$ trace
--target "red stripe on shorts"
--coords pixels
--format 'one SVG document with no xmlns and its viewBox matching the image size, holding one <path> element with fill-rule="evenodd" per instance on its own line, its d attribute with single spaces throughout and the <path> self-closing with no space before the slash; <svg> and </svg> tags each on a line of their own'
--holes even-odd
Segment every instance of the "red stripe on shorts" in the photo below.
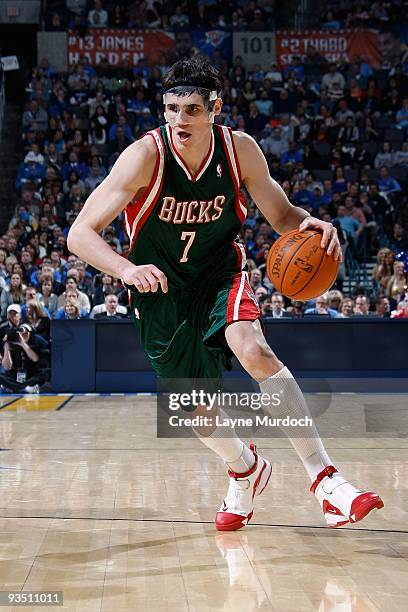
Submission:
<svg viewBox="0 0 408 612">
<path fill-rule="evenodd" d="M 247 272 L 239 272 L 234 276 L 233 283 L 228 296 L 226 323 L 229 324 L 235 321 L 244 320 L 248 320 L 252 321 L 257 320 L 260 316 L 260 310 L 253 291 L 249 283 Z"/>
</svg>

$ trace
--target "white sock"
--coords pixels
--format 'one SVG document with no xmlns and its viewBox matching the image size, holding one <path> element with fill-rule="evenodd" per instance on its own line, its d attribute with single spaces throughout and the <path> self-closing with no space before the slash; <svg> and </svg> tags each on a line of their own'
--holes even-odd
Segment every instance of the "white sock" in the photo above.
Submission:
<svg viewBox="0 0 408 612">
<path fill-rule="evenodd" d="M 284 391 L 281 395 L 282 400 L 280 405 L 276 407 L 271 405 L 269 409 L 270 414 L 274 417 L 283 417 L 287 416 L 298 419 L 311 415 L 299 386 L 287 367 L 284 368 L 259 384 L 262 393 L 266 393 L 271 396 L 279 391 Z M 281 427 L 301 460 L 312 482 L 316 479 L 317 475 L 328 465 L 334 465 L 324 448 L 316 427 L 313 425 L 306 428 L 298 427 Z M 308 437 L 303 437 L 294 434 L 304 434 L 306 430 Z"/>
<path fill-rule="evenodd" d="M 253 467 L 255 460 L 253 453 L 236 434 L 234 429 L 228 427 L 228 437 L 225 437 L 225 428 L 219 427 L 212 432 L 210 436 L 202 436 L 198 431 L 194 429 L 195 434 L 205 445 L 216 453 L 227 465 L 230 470 L 237 473 L 244 473 Z M 229 417 L 221 410 L 219 410 L 219 415 L 221 419 Z"/>
</svg>

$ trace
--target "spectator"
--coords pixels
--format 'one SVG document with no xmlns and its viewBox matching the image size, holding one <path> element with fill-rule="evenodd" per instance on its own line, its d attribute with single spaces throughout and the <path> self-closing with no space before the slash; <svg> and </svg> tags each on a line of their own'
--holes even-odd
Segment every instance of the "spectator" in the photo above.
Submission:
<svg viewBox="0 0 408 612">
<path fill-rule="evenodd" d="M 343 27 L 343 23 L 334 17 L 334 13 L 332 11 L 328 11 L 325 15 L 324 20 L 322 24 L 322 29 L 334 30 L 338 30 L 342 28 Z"/>
<path fill-rule="evenodd" d="M 26 302 L 26 314 L 25 318 L 27 323 L 29 323 L 32 329 L 35 333 L 43 338 L 48 342 L 50 338 L 50 319 L 43 306 L 39 300 L 35 299 L 31 299 Z"/>
<path fill-rule="evenodd" d="M 271 84 L 275 86 L 280 88 L 280 86 L 283 81 L 283 77 L 282 72 L 278 70 L 276 62 L 272 62 L 270 66 L 270 70 L 264 75 L 264 82 L 271 82 Z"/>
<path fill-rule="evenodd" d="M 100 121 L 91 120 L 88 132 L 88 143 L 91 145 L 102 145 L 106 144 L 107 140 L 107 132 L 105 126 L 101 125 Z"/>
<path fill-rule="evenodd" d="M 262 115 L 258 110 L 256 103 L 254 101 L 249 103 L 248 112 L 247 116 L 245 118 L 245 123 L 247 132 L 252 135 L 256 137 L 261 133 L 265 126 L 269 118 L 265 115 Z"/>
<path fill-rule="evenodd" d="M 345 85 L 345 80 L 342 74 L 338 71 L 335 63 L 331 63 L 329 67 L 329 71 L 323 77 L 321 81 L 321 85 L 322 89 L 326 89 L 328 93 L 329 98 L 335 100 L 339 100 L 343 97 L 344 93 Z"/>
<path fill-rule="evenodd" d="M 374 167 L 378 169 L 382 167 L 392 167 L 394 164 L 395 156 L 392 150 L 389 142 L 386 141 L 381 144 L 381 151 L 377 153 L 374 162 Z"/>
<path fill-rule="evenodd" d="M 336 312 L 340 312 L 342 303 L 343 301 L 343 296 L 341 292 L 341 291 L 334 289 L 329 291 L 327 295 L 329 308 L 338 311 Z"/>
<path fill-rule="evenodd" d="M 92 191 L 102 182 L 105 177 L 105 175 L 99 166 L 93 166 L 91 168 L 90 174 L 87 177 L 84 182 L 84 187 L 88 197 Z"/>
<path fill-rule="evenodd" d="M 353 117 L 346 117 L 345 125 L 340 128 L 338 135 L 338 140 L 344 143 L 357 143 L 360 137 L 359 129 L 355 124 Z"/>
<path fill-rule="evenodd" d="M 371 167 L 372 163 L 372 157 L 369 152 L 365 150 L 361 141 L 355 142 L 355 148 L 349 149 L 349 153 L 352 159 L 354 169 L 359 170 L 362 168 L 367 168 Z M 367 185 L 368 183 L 368 176 L 366 175 Z M 362 182 L 363 174 L 359 181 Z"/>
<path fill-rule="evenodd" d="M 263 285 L 262 280 L 262 276 L 261 272 L 258 268 L 254 268 L 250 273 L 250 285 L 253 291 L 255 292 L 258 287 L 262 287 Z"/>
<path fill-rule="evenodd" d="M 363 316 L 369 316 L 370 304 L 368 297 L 362 294 L 360 294 L 356 296 L 355 300 L 354 311 L 354 315 Z"/>
<path fill-rule="evenodd" d="M 307 308 L 304 313 L 305 316 L 310 315 L 328 316 L 330 318 L 337 318 L 340 314 L 335 310 L 329 307 L 328 294 L 326 293 L 316 298 L 316 303 L 315 307 L 311 308 Z"/>
<path fill-rule="evenodd" d="M 37 267 L 33 265 L 33 258 L 32 254 L 26 246 L 21 252 L 21 264 L 23 271 L 24 277 L 26 281 L 31 283 L 31 278 L 33 274 L 37 271 Z"/>
<path fill-rule="evenodd" d="M 259 303 L 262 296 L 267 295 L 268 295 L 268 291 L 265 287 L 261 286 L 259 287 L 258 287 L 254 293 L 256 298 L 258 302 Z"/>
<path fill-rule="evenodd" d="M 122 249 L 119 238 L 118 239 L 115 235 L 115 229 L 113 226 L 109 226 L 105 228 L 103 235 L 104 240 L 118 253 L 120 254 L 122 253 Z"/>
<path fill-rule="evenodd" d="M 108 13 L 103 7 L 101 0 L 94 0 L 94 9 L 88 12 L 88 25 L 91 27 L 107 27 L 108 23 Z"/>
<path fill-rule="evenodd" d="M 89 298 L 93 291 L 93 285 L 94 287 L 93 278 L 91 272 L 87 269 L 87 265 L 82 260 L 78 259 L 73 262 L 73 264 L 67 275 L 67 278 L 73 277 L 76 281 L 78 290 L 84 292 Z"/>
<path fill-rule="evenodd" d="M 321 76 L 325 72 L 327 63 L 324 57 L 318 53 L 317 49 L 313 45 L 309 44 L 306 49 L 306 56 L 304 62 L 304 66 L 307 84 L 311 85 L 310 84 L 314 81 L 320 80 Z"/>
<path fill-rule="evenodd" d="M 95 278 L 95 283 L 101 284 L 96 287 L 95 291 L 92 296 L 92 301 L 94 305 L 104 304 L 105 299 L 106 295 L 115 293 L 114 288 L 114 281 L 113 277 L 103 272 L 102 275 Z"/>
<path fill-rule="evenodd" d="M 271 296 L 271 300 L 272 318 L 275 319 L 287 318 L 291 318 L 291 314 L 286 312 L 284 308 L 284 299 L 282 294 L 278 292 L 274 291 Z"/>
<path fill-rule="evenodd" d="M 63 183 L 63 192 L 67 197 L 72 197 L 75 193 L 73 188 L 77 187 L 80 194 L 81 199 L 85 199 L 86 190 L 84 181 L 80 179 L 78 174 L 76 170 L 71 170 L 67 178 Z"/>
<path fill-rule="evenodd" d="M 381 248 L 377 254 L 377 262 L 372 271 L 372 278 L 375 290 L 379 291 L 381 294 L 387 291 L 388 284 L 393 274 L 393 270 L 394 256 L 391 250 L 387 248 Z"/>
<path fill-rule="evenodd" d="M 7 310 L 8 306 L 12 304 L 23 304 L 24 300 L 24 286 L 22 281 L 22 277 L 20 273 L 12 273 L 10 277 L 10 285 L 6 289 L 2 291 L 0 300 L 1 310 L 1 320 L 4 320 L 6 318 Z"/>
<path fill-rule="evenodd" d="M 389 301 L 387 297 L 383 295 L 376 297 L 374 304 L 375 306 L 375 311 L 373 314 L 374 316 L 382 318 L 389 318 L 390 316 L 390 305 Z"/>
<path fill-rule="evenodd" d="M 306 180 L 300 180 L 298 186 L 298 188 L 294 190 L 292 198 L 295 204 L 306 209 L 310 211 L 313 206 L 313 200 L 314 202 L 313 194 L 307 189 Z"/>
<path fill-rule="evenodd" d="M 33 285 L 28 285 L 24 290 L 24 303 L 22 306 L 21 312 L 23 320 L 25 319 L 26 315 L 26 303 L 30 300 L 36 299 L 36 289 Z"/>
<path fill-rule="evenodd" d="M 260 306 L 262 316 L 272 316 L 272 311 L 271 296 L 267 293 L 260 296 L 258 301 Z"/>
<path fill-rule="evenodd" d="M 269 96 L 267 91 L 263 89 L 260 89 L 256 98 L 255 103 L 258 110 L 263 116 L 269 117 L 272 115 L 273 107 L 273 103 Z"/>
<path fill-rule="evenodd" d="M 41 359 L 45 352 L 47 347 L 46 343 L 39 338 L 28 324 L 24 324 L 16 330 L 9 330 L 3 340 L 3 349 L 2 366 L 5 370 L 5 374 L 0 374 L 0 383 L 2 392 L 16 392 L 39 393 L 40 387 L 45 381 L 45 376 L 41 368 Z"/>
<path fill-rule="evenodd" d="M 270 156 L 274 156 L 280 158 L 283 153 L 287 151 L 289 147 L 287 141 L 282 138 L 282 130 L 278 127 L 273 130 L 273 133 L 261 139 L 259 143 L 265 155 Z"/>
<path fill-rule="evenodd" d="M 183 6 L 180 4 L 175 5 L 175 12 L 170 18 L 170 25 L 174 28 L 180 29 L 181 28 L 188 27 L 190 22 L 189 17 L 183 10 Z"/>
<path fill-rule="evenodd" d="M 65 0 L 65 4 L 67 9 L 71 12 L 75 14 L 82 15 L 82 14 L 85 9 L 87 2 L 87 0 Z"/>
<path fill-rule="evenodd" d="M 297 319 L 303 318 L 304 314 L 305 307 L 305 303 L 300 301 L 294 300 L 291 304 L 286 310 L 287 314 L 288 312 L 292 318 Z"/>
<path fill-rule="evenodd" d="M 65 301 L 63 307 L 56 312 L 55 319 L 62 320 L 76 320 L 86 318 L 88 318 L 88 312 L 81 308 L 79 300 L 73 296 L 69 296 Z"/>
<path fill-rule="evenodd" d="M 344 175 L 344 171 L 342 167 L 337 167 L 335 171 L 335 179 L 332 184 L 332 189 L 333 193 L 345 193 L 349 190 L 348 189 L 347 181 Z"/>
<path fill-rule="evenodd" d="M 354 307 L 354 303 L 352 299 L 350 298 L 345 298 L 341 304 L 339 318 L 351 318 L 353 315 Z"/>
<path fill-rule="evenodd" d="M 401 187 L 397 180 L 394 177 L 390 176 L 388 169 L 383 165 L 380 169 L 380 175 L 377 181 L 378 188 L 380 193 L 387 197 L 392 198 L 401 192 Z"/>
<path fill-rule="evenodd" d="M 294 142 L 290 142 L 288 151 L 282 154 L 280 161 L 282 165 L 290 168 L 302 162 L 303 158 L 303 150 Z"/>
<path fill-rule="evenodd" d="M 397 309 L 391 312 L 391 318 L 408 318 L 408 297 L 406 294 L 399 302 L 397 306 Z"/>
<path fill-rule="evenodd" d="M 37 187 L 39 187 L 44 177 L 44 166 L 37 162 L 37 157 L 33 151 L 30 151 L 26 156 L 23 163 L 20 165 L 15 184 L 17 192 L 20 192 L 23 186 L 27 184 L 33 184 Z"/>
<path fill-rule="evenodd" d="M 404 141 L 402 145 L 402 149 L 399 151 L 395 151 L 394 162 L 395 166 L 401 167 L 408 168 L 408 141 Z"/>
<path fill-rule="evenodd" d="M 390 207 L 387 201 L 379 192 L 377 183 L 371 182 L 369 185 L 368 198 L 368 202 L 373 212 L 374 216 L 379 223 L 383 224 L 386 220 L 389 215 L 390 211 Z"/>
<path fill-rule="evenodd" d="M 339 223 L 341 228 L 346 234 L 349 239 L 351 239 L 353 245 L 359 235 L 363 231 L 363 226 L 353 216 L 347 209 L 344 205 L 339 205 L 337 212 L 337 217 L 335 220 Z"/>
<path fill-rule="evenodd" d="M 63 164 L 61 171 L 61 179 L 66 182 L 73 171 L 77 176 L 80 180 L 86 178 L 88 171 L 86 165 L 78 160 L 78 155 L 73 150 L 69 154 L 69 160 Z"/>
<path fill-rule="evenodd" d="M 46 111 L 42 108 L 37 100 L 32 100 L 29 104 L 28 109 L 23 113 L 22 122 L 23 128 L 27 129 L 35 125 L 40 132 L 44 132 L 47 128 L 48 124 L 48 115 Z"/>
<path fill-rule="evenodd" d="M 1 323 L 0 328 L 0 346 L 2 346 L 3 339 L 7 332 L 12 329 L 17 330 L 21 323 L 21 308 L 19 304 L 10 304 L 7 309 L 7 318 L 5 322 Z"/>
<path fill-rule="evenodd" d="M 346 207 L 347 214 L 356 219 L 362 228 L 366 227 L 367 221 L 365 215 L 363 211 L 363 207 L 359 207 L 355 206 L 355 203 L 352 196 L 350 195 L 345 197 L 344 203 L 345 209 Z M 351 194 L 351 189 L 350 192 Z"/>
<path fill-rule="evenodd" d="M 255 228 L 257 222 L 257 218 L 256 217 L 257 211 L 256 207 L 252 204 L 249 204 L 248 207 L 247 216 L 245 222 L 244 231 L 246 228 L 245 226 L 249 226 L 252 230 Z M 252 235 L 253 237 L 253 232 Z"/>
<path fill-rule="evenodd" d="M 404 263 L 399 261 L 395 261 L 393 265 L 393 275 L 390 279 L 388 283 L 386 292 L 388 297 L 394 299 L 392 300 L 398 301 L 401 297 L 407 293 L 408 286 L 407 275 L 405 268 Z"/>
<path fill-rule="evenodd" d="M 396 116 L 396 127 L 399 129 L 404 130 L 407 134 L 408 126 L 408 97 L 405 97 L 402 104 L 402 107 L 397 111 Z"/>
<path fill-rule="evenodd" d="M 364 126 L 362 132 L 362 139 L 364 142 L 368 142 L 377 141 L 379 138 L 379 132 L 373 128 L 373 122 L 370 116 L 366 116 L 364 120 Z"/>
<path fill-rule="evenodd" d="M 113 124 L 109 131 L 109 141 L 112 141 L 117 138 L 117 131 L 120 127 L 123 129 L 124 135 L 128 140 L 132 140 L 132 131 L 130 127 L 126 122 L 126 116 L 120 115 L 116 124 Z"/>
<path fill-rule="evenodd" d="M 301 58 L 298 56 L 293 56 L 288 66 L 285 67 L 284 72 L 284 76 L 287 78 L 293 75 L 299 81 L 303 81 L 305 77 L 305 71 L 304 67 L 301 62 Z"/>
<path fill-rule="evenodd" d="M 37 294 L 37 298 L 42 305 L 46 308 L 51 318 L 53 317 L 57 310 L 57 301 L 58 299 L 55 293 L 53 293 L 53 289 L 51 280 L 45 279 L 41 285 L 41 292 Z"/>
<path fill-rule="evenodd" d="M 132 143 L 132 139 L 126 136 L 124 128 L 122 126 L 118 126 L 116 130 L 116 134 L 114 138 L 108 143 L 108 147 L 107 149 L 110 156 L 121 153 Z"/>
<path fill-rule="evenodd" d="M 104 308 L 101 312 L 97 312 L 92 316 L 96 320 L 104 319 L 102 320 L 111 319 L 109 320 L 122 319 L 127 318 L 127 314 L 126 310 L 123 306 L 119 306 L 118 298 L 116 294 L 112 293 L 105 294 L 104 304 Z M 125 312 L 122 312 L 124 308 Z"/>
<path fill-rule="evenodd" d="M 389 243 L 389 247 L 395 252 L 402 251 L 408 251 L 408 239 L 405 233 L 404 228 L 401 223 L 394 223 L 392 231 L 392 236 Z"/>
<path fill-rule="evenodd" d="M 68 276 L 65 285 L 65 291 L 58 297 L 57 304 L 58 309 L 64 308 L 67 297 L 67 292 L 70 290 L 76 293 L 80 307 L 80 309 L 88 313 L 91 311 L 89 297 L 84 293 L 78 290 L 78 286 L 77 282 L 73 276 Z"/>
</svg>

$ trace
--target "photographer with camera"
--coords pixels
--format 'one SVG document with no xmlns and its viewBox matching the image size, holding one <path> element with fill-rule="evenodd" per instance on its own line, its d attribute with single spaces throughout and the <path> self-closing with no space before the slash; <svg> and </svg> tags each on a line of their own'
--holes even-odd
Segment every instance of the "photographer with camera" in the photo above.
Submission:
<svg viewBox="0 0 408 612">
<path fill-rule="evenodd" d="M 39 393 L 39 388 L 45 381 L 46 377 L 42 369 L 48 352 L 48 343 L 34 332 L 29 324 L 25 323 L 15 329 L 10 328 L 5 335 L 3 341 L 3 347 L 2 366 L 5 372 L 0 374 L 0 388 L 2 393 L 14 392 Z"/>
<path fill-rule="evenodd" d="M 18 304 L 10 304 L 7 308 L 7 317 L 6 321 L 0 324 L 0 347 L 2 346 L 2 342 L 4 337 L 10 329 L 16 329 L 20 326 L 21 322 L 21 306 Z"/>
</svg>

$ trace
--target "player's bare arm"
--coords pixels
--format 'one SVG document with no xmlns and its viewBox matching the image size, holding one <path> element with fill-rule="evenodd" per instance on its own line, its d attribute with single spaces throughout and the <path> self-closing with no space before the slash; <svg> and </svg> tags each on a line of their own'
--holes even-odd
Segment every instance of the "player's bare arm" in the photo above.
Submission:
<svg viewBox="0 0 408 612">
<path fill-rule="evenodd" d="M 285 233 L 299 227 L 301 231 L 311 228 L 322 230 L 322 248 L 326 248 L 329 255 L 333 253 L 335 259 L 341 260 L 341 249 L 336 228 L 330 223 L 325 222 L 309 215 L 306 211 L 291 204 L 282 188 L 270 175 L 266 160 L 262 151 L 253 138 L 242 132 L 234 132 L 233 136 L 241 169 L 242 178 L 249 193 L 262 213 L 274 229 L 281 234 Z"/>
<path fill-rule="evenodd" d="M 157 291 L 159 282 L 163 292 L 167 292 L 167 280 L 164 274 L 154 265 L 147 265 L 137 266 L 113 251 L 99 233 L 112 222 L 124 209 L 132 199 L 142 197 L 153 175 L 156 159 L 156 149 L 152 137 L 146 137 L 129 146 L 119 157 L 109 174 L 101 184 L 91 193 L 71 229 L 68 236 L 68 249 L 96 268 L 113 276 L 121 279 L 128 285 L 133 285 L 141 292 Z"/>
</svg>

